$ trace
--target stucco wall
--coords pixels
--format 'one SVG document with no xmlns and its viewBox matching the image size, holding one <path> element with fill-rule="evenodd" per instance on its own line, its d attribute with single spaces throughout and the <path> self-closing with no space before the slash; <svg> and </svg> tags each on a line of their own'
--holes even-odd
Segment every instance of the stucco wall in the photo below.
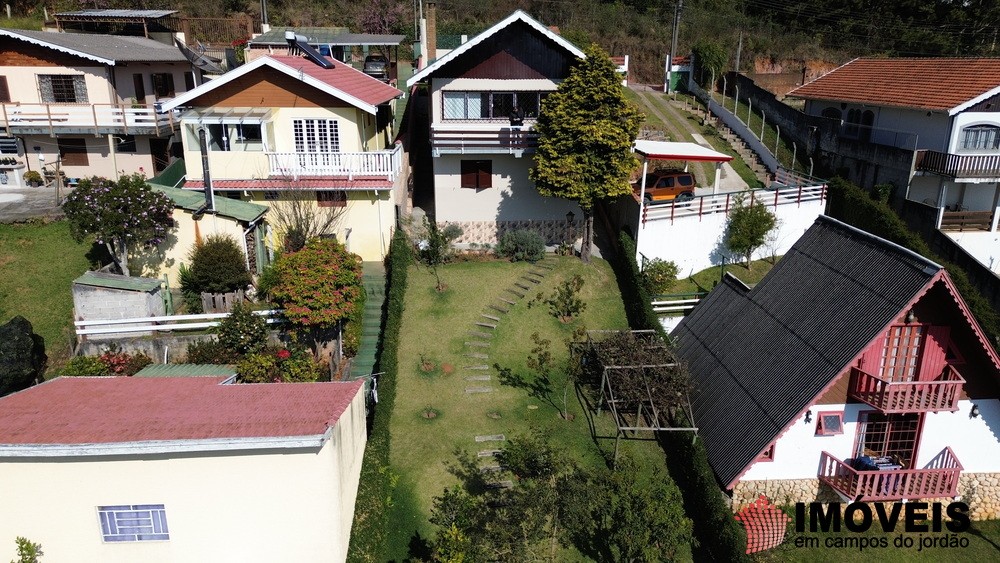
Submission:
<svg viewBox="0 0 1000 563">
<path fill-rule="evenodd" d="M 143 276 L 161 278 L 166 273 L 170 287 L 180 287 L 179 270 L 181 264 L 190 265 L 190 253 L 199 239 L 203 240 L 211 235 L 221 235 L 230 236 L 238 246 L 246 251 L 243 233 L 244 226 L 234 219 L 212 214 L 204 214 L 200 220 L 195 221 L 191 212 L 175 208 L 172 215 L 176 226 L 159 246 L 153 251 L 137 255 L 130 261 L 130 265 L 140 271 Z M 217 198 L 224 197 L 217 194 Z"/>
<path fill-rule="evenodd" d="M 95 176 L 117 179 L 121 174 L 143 173 L 147 177 L 154 176 L 153 160 L 150 153 L 149 136 L 136 136 L 136 153 L 123 153 L 114 151 L 111 145 L 114 136 L 104 135 L 97 137 L 86 134 L 60 135 L 69 138 L 84 139 L 88 150 L 88 164 L 79 166 L 62 164 L 61 169 L 67 178 L 81 178 Z M 33 170 L 38 170 L 40 162 L 38 158 L 39 154 L 43 155 L 47 170 L 54 170 L 53 164 L 59 159 L 58 140 L 47 135 L 24 135 L 23 139 L 27 153 L 24 158 Z M 41 151 L 35 151 L 33 147 L 39 147 Z M 124 135 L 117 135 L 120 140 Z"/>
<path fill-rule="evenodd" d="M 83 66 L 72 68 L 58 67 L 0 66 L 0 75 L 6 76 L 11 100 L 30 104 L 42 103 L 38 82 L 37 75 L 54 75 L 58 74 L 75 75 L 83 74 L 87 91 L 88 104 L 97 104 L 118 103 L 113 96 L 108 79 L 107 67 L 101 66 Z"/>
<path fill-rule="evenodd" d="M 17 487 L 6 487 L 0 510 L 0 537 L 24 536 L 43 545 L 46 561 L 101 562 L 125 561 L 166 562 L 189 561 L 244 562 L 332 562 L 345 561 L 365 442 L 364 393 L 359 393 L 333 430 L 333 438 L 320 450 L 232 452 L 221 455 L 206 454 L 129 456 L 79 459 L 67 458 L 0 459 L 0 483 L 17 483 Z M 97 506 L 124 504 L 164 504 L 171 539 L 164 541 L 103 543 Z"/>
</svg>

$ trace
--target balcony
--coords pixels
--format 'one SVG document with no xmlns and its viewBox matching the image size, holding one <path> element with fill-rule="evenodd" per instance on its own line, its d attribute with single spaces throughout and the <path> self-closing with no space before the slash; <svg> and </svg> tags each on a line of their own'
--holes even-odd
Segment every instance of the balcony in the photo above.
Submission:
<svg viewBox="0 0 1000 563">
<path fill-rule="evenodd" d="M 965 381 L 952 366 L 948 366 L 938 379 L 931 381 L 896 382 L 886 380 L 856 368 L 852 368 L 851 379 L 850 396 L 874 407 L 885 413 L 900 413 L 954 411 L 958 410 L 957 405 L 962 387 Z"/>
<path fill-rule="evenodd" d="M 860 471 L 826 452 L 821 453 L 818 479 L 848 499 L 857 499 L 864 502 L 938 498 L 956 496 L 960 473 L 964 469 L 950 448 L 944 448 L 924 469 L 900 469 Z"/>
<path fill-rule="evenodd" d="M 344 177 L 351 182 L 357 177 L 384 177 L 389 181 L 395 180 L 400 171 L 402 162 L 402 145 L 397 144 L 392 150 L 361 152 L 310 152 L 266 153 L 269 167 L 269 177 L 298 179 L 302 177 Z"/>
<path fill-rule="evenodd" d="M 992 225 L 993 211 L 943 211 L 941 220 L 940 229 L 943 231 L 956 231 L 960 232 L 969 231 L 990 231 Z"/>
<path fill-rule="evenodd" d="M 136 107 L 125 104 L 28 104 L 16 103 L 0 103 L 0 117 L 3 121 L 2 126 L 15 134 L 47 134 L 51 135 L 79 133 L 92 134 L 118 134 L 165 135 L 176 129 L 178 123 L 172 112 L 158 113 L 151 107 L 144 106 Z"/>
<path fill-rule="evenodd" d="M 478 123 L 440 124 L 431 125 L 431 143 L 434 156 L 445 154 L 509 154 L 520 156 L 527 152 L 531 153 L 537 148 L 538 134 L 529 124 L 522 127 L 513 127 L 496 123 L 482 124 Z"/>
<path fill-rule="evenodd" d="M 918 150 L 916 155 L 915 170 L 932 173 L 953 178 L 959 181 L 967 180 L 992 181 L 1000 180 L 1000 154 L 986 155 L 960 155 L 928 150 Z"/>
</svg>

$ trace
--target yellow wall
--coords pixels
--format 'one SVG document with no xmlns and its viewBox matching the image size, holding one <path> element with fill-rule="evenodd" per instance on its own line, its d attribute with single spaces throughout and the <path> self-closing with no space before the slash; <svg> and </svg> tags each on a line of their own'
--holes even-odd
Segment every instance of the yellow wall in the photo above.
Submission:
<svg viewBox="0 0 1000 563">
<path fill-rule="evenodd" d="M 364 392 L 358 394 L 333 431 L 333 438 L 319 450 L 288 450 L 270 453 L 165 454 L 85 458 L 0 458 L 0 483 L 5 483 L 0 506 L 0 537 L 8 539 L 2 554 L 13 554 L 13 538 L 23 536 L 42 545 L 45 562 L 101 563 L 114 562 L 234 562 L 341 562 L 346 558 L 365 442 Z M 126 504 L 164 504 L 171 539 L 164 541 L 103 543 L 97 506 Z"/>
<path fill-rule="evenodd" d="M 133 275 L 161 278 L 166 273 L 169 277 L 169 286 L 180 287 L 179 268 L 182 263 L 190 265 L 189 255 L 199 235 L 203 241 L 207 236 L 215 234 L 231 236 L 240 248 L 244 247 L 243 236 L 243 226 L 234 219 L 217 215 L 206 214 L 198 221 L 194 221 L 192 212 L 175 208 L 172 215 L 176 226 L 156 250 L 139 253 L 130 260 L 130 267 L 134 269 Z M 254 249 L 250 249 L 252 257 Z M 224 197 L 217 194 L 217 198 Z"/>
</svg>

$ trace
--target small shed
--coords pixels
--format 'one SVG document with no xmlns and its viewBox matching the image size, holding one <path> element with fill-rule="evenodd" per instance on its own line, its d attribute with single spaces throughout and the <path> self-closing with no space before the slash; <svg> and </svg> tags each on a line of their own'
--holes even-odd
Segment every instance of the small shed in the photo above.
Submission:
<svg viewBox="0 0 1000 563">
<path fill-rule="evenodd" d="M 88 271 L 73 282 L 74 321 L 83 321 L 130 319 L 164 316 L 166 309 L 160 279 L 133 277 L 109 273 Z M 92 339 L 110 340 L 122 337 L 124 333 L 109 333 L 88 336 Z M 122 323 L 121 327 L 144 326 L 152 325 L 150 320 L 133 323 Z M 152 332 L 130 332 L 130 336 L 149 336 Z"/>
</svg>

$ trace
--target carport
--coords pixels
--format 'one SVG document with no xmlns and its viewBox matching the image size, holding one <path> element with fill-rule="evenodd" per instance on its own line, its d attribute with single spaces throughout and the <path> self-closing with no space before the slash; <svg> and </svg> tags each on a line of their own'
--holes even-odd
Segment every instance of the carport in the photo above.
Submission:
<svg viewBox="0 0 1000 563">
<path fill-rule="evenodd" d="M 690 142 L 674 142 L 643 140 L 636 140 L 634 146 L 633 151 L 643 157 L 643 168 L 641 177 L 640 212 L 645 194 L 648 166 L 649 160 L 675 160 L 684 162 L 684 171 L 688 171 L 688 163 L 692 161 L 701 162 L 716 162 L 713 195 L 718 192 L 721 175 L 722 164 L 732 160 L 733 156 L 718 152 L 712 149 Z"/>
</svg>

